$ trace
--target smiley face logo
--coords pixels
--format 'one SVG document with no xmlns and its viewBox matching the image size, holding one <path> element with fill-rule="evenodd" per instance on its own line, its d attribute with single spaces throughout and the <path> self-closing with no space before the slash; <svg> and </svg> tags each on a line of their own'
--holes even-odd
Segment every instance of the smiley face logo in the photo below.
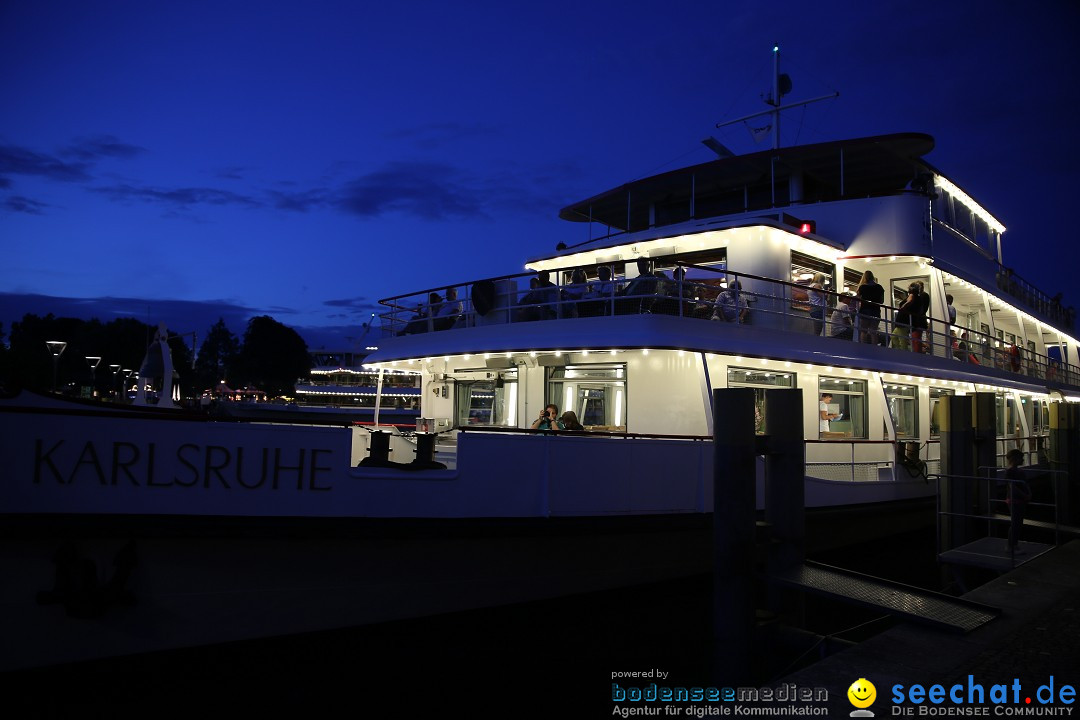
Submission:
<svg viewBox="0 0 1080 720">
<path fill-rule="evenodd" d="M 847 694 L 849 700 L 853 706 L 860 709 L 864 709 L 872 705 L 876 698 L 876 688 L 872 683 L 864 678 L 860 678 L 849 687 Z"/>
</svg>

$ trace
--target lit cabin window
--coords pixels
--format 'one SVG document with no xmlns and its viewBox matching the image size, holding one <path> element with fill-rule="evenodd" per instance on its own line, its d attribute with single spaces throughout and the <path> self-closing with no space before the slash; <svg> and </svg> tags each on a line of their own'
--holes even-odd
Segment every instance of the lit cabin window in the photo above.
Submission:
<svg viewBox="0 0 1080 720">
<path fill-rule="evenodd" d="M 549 368 L 546 403 L 555 404 L 560 410 L 560 415 L 567 410 L 572 410 L 586 430 L 626 432 L 626 383 L 627 375 L 625 363 L 609 363 L 605 364 L 571 365 Z"/>
<path fill-rule="evenodd" d="M 865 381 L 839 378 L 819 377 L 818 389 L 817 415 L 819 419 L 819 438 L 840 440 L 849 439 L 867 439 L 867 387 Z M 831 418 L 827 419 L 820 417 L 823 411 Z"/>
<path fill-rule="evenodd" d="M 455 414 L 457 426 L 493 426 L 512 427 L 516 425 L 517 385 L 517 370 L 506 370 L 495 373 L 485 373 L 492 376 L 479 379 L 458 379 L 455 383 Z"/>
<path fill-rule="evenodd" d="M 898 439 L 918 439 L 918 387 L 914 386 L 895 384 L 885 384 L 885 393 L 889 411 L 893 421 Z"/>
<path fill-rule="evenodd" d="M 754 369 L 738 368 L 728 368 L 728 388 L 743 387 L 749 387 L 754 389 L 755 397 L 755 427 L 758 434 L 765 432 L 765 409 L 764 398 L 766 389 L 783 388 L 796 388 L 795 374 L 791 373 L 766 371 Z"/>
<path fill-rule="evenodd" d="M 930 434 L 931 438 L 936 438 L 940 436 L 941 430 L 941 422 L 944 411 L 943 406 L 946 398 L 954 393 L 951 389 L 931 388 L 929 393 L 930 403 Z"/>
</svg>

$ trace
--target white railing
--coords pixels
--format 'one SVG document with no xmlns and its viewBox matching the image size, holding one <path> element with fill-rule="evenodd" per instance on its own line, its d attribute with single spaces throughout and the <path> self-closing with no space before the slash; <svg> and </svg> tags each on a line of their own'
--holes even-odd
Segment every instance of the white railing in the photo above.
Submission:
<svg viewBox="0 0 1080 720">
<path fill-rule="evenodd" d="M 383 299 L 382 330 L 386 336 L 417 334 L 488 325 L 604 316 L 648 314 L 752 325 L 786 333 L 823 335 L 839 342 L 866 342 L 901 352 L 926 354 L 1062 385 L 1080 387 L 1080 368 L 970 329 L 928 317 L 925 330 L 897 322 L 897 307 L 881 305 L 878 329 L 869 330 L 865 316 L 858 311 L 856 298 L 825 290 L 814 290 L 825 298 L 823 316 L 812 316 L 811 288 L 805 285 L 703 266 L 677 264 L 672 274 L 582 280 L 584 269 L 572 268 L 549 273 L 557 281 L 579 269 L 576 282 L 537 281 L 539 276 L 530 273 L 516 274 Z M 846 303 L 837 313 L 838 301 Z"/>
</svg>

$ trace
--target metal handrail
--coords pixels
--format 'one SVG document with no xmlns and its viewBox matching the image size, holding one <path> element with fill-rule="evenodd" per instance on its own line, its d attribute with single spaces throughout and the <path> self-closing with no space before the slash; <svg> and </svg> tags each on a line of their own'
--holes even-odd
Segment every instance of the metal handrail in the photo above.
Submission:
<svg viewBox="0 0 1080 720">
<path fill-rule="evenodd" d="M 807 311 L 810 306 L 807 285 L 730 270 L 678 262 L 673 267 L 719 278 L 719 283 L 701 278 L 692 279 L 656 278 L 647 293 L 624 295 L 635 279 L 613 277 L 607 293 L 598 293 L 599 280 L 577 285 L 555 283 L 540 289 L 513 288 L 498 295 L 495 310 L 505 313 L 505 323 L 599 315 L 653 313 L 706 319 L 722 315 L 715 299 L 737 280 L 741 288 L 727 291 L 734 297 L 735 323 L 741 323 L 741 309 L 746 308 L 752 317 L 781 316 L 780 330 L 805 334 L 811 331 Z M 963 328 L 935 318 L 928 318 L 921 342 L 929 354 L 1055 384 L 1080 386 L 1080 366 L 1061 363 L 1044 354 L 1034 352 L 973 329 Z M 446 286 L 397 296 L 380 301 L 388 310 L 380 316 L 385 334 L 399 334 L 408 330 L 419 333 L 478 324 L 471 294 L 473 283 Z M 895 336 L 897 307 L 882 303 L 878 339 L 891 349 L 911 352 L 912 340 L 908 331 Z M 425 305 L 428 296 L 449 287 L 457 289 L 461 312 L 439 317 Z M 822 319 L 822 334 L 832 332 L 832 313 L 842 292 L 813 289 L 825 296 L 826 317 Z M 852 329 L 852 341 L 857 342 L 862 331 L 862 316 L 853 308 L 847 313 Z M 488 278 L 493 283 L 536 277 L 530 272 Z M 579 267 L 575 266 L 549 271 L 556 281 Z M 668 293 L 659 296 L 654 290 L 662 284 Z M 406 304 L 399 301 L 409 298 L 417 302 Z"/>
<path fill-rule="evenodd" d="M 515 428 L 492 426 L 461 426 L 454 428 L 462 432 L 477 432 L 530 435 L 590 436 L 597 437 L 608 437 L 624 439 L 652 439 L 673 440 L 712 441 L 713 437 L 709 435 L 685 435 L 627 432 L 599 431 L 592 430 L 578 431 L 559 430 L 555 429 L 545 430 L 529 428 Z"/>
<path fill-rule="evenodd" d="M 1005 468 L 986 466 L 979 466 L 975 472 L 986 471 L 987 475 L 956 475 L 928 474 L 927 479 L 933 479 L 938 485 L 936 496 L 936 512 L 939 517 L 958 517 L 986 521 L 987 525 L 987 536 L 991 536 L 991 524 L 996 523 L 1011 523 L 1011 518 L 991 513 L 990 502 L 1005 502 L 992 496 L 988 483 L 1005 484 L 1028 483 L 1026 478 L 1016 479 L 1008 478 L 1001 474 Z M 941 505 L 941 480 L 975 481 L 988 484 L 987 490 L 984 494 L 985 504 L 982 514 L 964 513 L 942 510 Z M 1053 507 L 1054 523 L 1054 545 L 1060 544 L 1060 523 L 1059 483 L 1064 475 L 1067 481 L 1067 472 L 1026 466 L 1018 468 L 1023 472 L 1032 472 L 1053 477 L 1052 490 L 1054 502 L 1049 503 L 1028 501 L 1028 507 Z M 938 555 L 941 553 L 941 536 L 938 532 Z"/>
</svg>

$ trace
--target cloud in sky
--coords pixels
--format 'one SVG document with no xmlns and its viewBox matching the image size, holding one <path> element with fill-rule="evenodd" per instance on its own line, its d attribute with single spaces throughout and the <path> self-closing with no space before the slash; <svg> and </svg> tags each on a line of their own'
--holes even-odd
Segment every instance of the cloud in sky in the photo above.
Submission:
<svg viewBox="0 0 1080 720">
<path fill-rule="evenodd" d="M 264 204 L 252 197 L 230 191 L 206 187 L 184 187 L 168 189 L 128 184 L 115 185 L 89 188 L 93 192 L 98 193 L 112 200 L 121 202 L 138 201 L 163 204 L 173 209 L 187 210 L 196 205 L 212 205 L 216 206 L 233 205 L 254 208 L 260 207 Z"/>
<path fill-rule="evenodd" d="M 40 177 L 52 180 L 66 182 L 83 182 L 91 179 L 89 172 L 90 164 L 85 162 L 67 162 L 55 156 L 34 151 L 22 146 L 10 144 L 0 144 L 0 176 L 19 175 Z"/>
<path fill-rule="evenodd" d="M 362 218 L 375 218 L 396 213 L 433 221 L 467 218 L 489 218 L 491 209 L 543 208 L 546 213 L 553 206 L 548 192 L 539 191 L 540 184 L 523 182 L 517 173 L 495 178 L 447 163 L 406 160 L 390 161 L 350 179 L 307 188 L 292 182 L 269 189 L 250 185 L 246 191 L 201 185 L 175 186 L 144 183 L 136 180 L 103 185 L 95 184 L 92 172 L 102 159 L 131 159 L 147 153 L 148 149 L 123 141 L 112 134 L 75 138 L 55 154 L 40 152 L 18 144 L 0 144 L 0 190 L 16 187 L 12 176 L 31 176 L 52 181 L 82 185 L 86 190 L 114 202 L 159 204 L 177 216 L 198 206 L 230 206 L 251 209 L 271 209 L 302 213 L 325 208 Z M 452 143 L 463 138 L 494 134 L 496 129 L 477 123 L 442 122 L 400 130 L 391 134 L 426 145 Z M 1 207 L 10 212 L 40 215 L 53 205 L 21 194 L 7 198 Z M 225 165 L 213 173 L 219 180 L 246 181 L 244 165 Z"/>
<path fill-rule="evenodd" d="M 447 164 L 401 161 L 388 163 L 381 168 L 346 183 L 337 203 L 339 208 L 349 213 L 363 217 L 374 217 L 393 212 L 409 214 L 430 220 L 485 216 L 477 193 L 468 187 L 468 181 L 459 170 Z"/>
<path fill-rule="evenodd" d="M 101 136 L 77 138 L 59 153 L 66 157 L 72 157 L 85 162 L 92 162 L 102 158 L 133 158 L 147 151 L 144 148 L 126 143 L 111 135 L 99 135 Z"/>
<path fill-rule="evenodd" d="M 340 309 L 338 312 L 329 313 L 326 317 L 345 320 L 353 320 L 359 323 L 369 322 L 372 314 L 379 312 L 380 306 L 373 300 L 364 296 L 356 296 L 358 297 L 329 300 L 323 302 L 324 306 Z"/>
<path fill-rule="evenodd" d="M 34 215 L 39 215 L 43 214 L 44 209 L 50 207 L 48 204 L 20 195 L 12 195 L 5 199 L 0 207 L 4 210 L 11 212 L 17 212 Z"/>
<path fill-rule="evenodd" d="M 332 202 L 332 194 L 324 188 L 316 188 L 311 190 L 289 191 L 268 190 L 271 204 L 277 209 L 301 212 L 307 212 L 312 209 L 326 206 Z"/>
<path fill-rule="evenodd" d="M 245 179 L 244 173 L 247 171 L 247 168 L 240 166 L 231 166 L 227 167 L 222 167 L 215 171 L 215 176 L 221 179 L 236 180 L 241 180 Z"/>
</svg>

